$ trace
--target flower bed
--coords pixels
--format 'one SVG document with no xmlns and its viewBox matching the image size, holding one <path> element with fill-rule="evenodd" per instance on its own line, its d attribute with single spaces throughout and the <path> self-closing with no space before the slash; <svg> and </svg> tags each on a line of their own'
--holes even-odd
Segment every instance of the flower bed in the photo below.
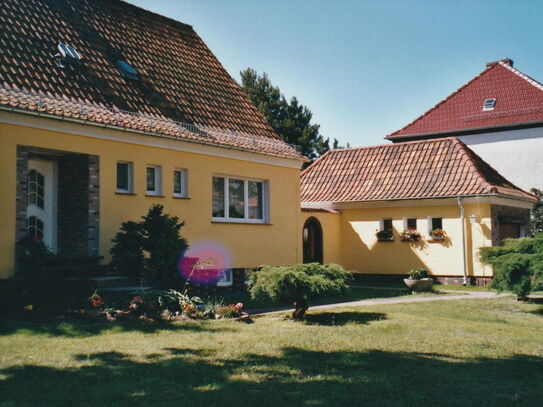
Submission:
<svg viewBox="0 0 543 407">
<path fill-rule="evenodd" d="M 75 310 L 73 315 L 97 318 L 104 318 L 109 321 L 132 319 L 148 322 L 163 321 L 173 321 L 211 319 L 249 319 L 249 314 L 241 312 L 244 304 L 240 303 L 223 306 L 221 302 L 211 300 L 205 301 L 196 296 L 190 297 L 186 291 L 182 293 L 173 289 L 149 291 L 133 296 L 128 303 L 120 306 L 107 306 L 103 297 L 96 290 L 89 299 L 89 307 Z"/>
</svg>

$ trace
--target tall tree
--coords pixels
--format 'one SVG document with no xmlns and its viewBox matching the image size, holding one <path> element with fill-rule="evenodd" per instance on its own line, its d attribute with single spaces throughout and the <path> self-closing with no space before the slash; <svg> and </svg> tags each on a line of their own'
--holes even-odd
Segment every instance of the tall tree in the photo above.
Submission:
<svg viewBox="0 0 543 407">
<path fill-rule="evenodd" d="M 296 97 L 292 97 L 288 102 L 277 86 L 272 84 L 266 73 L 259 75 L 254 69 L 248 68 L 241 72 L 241 86 L 278 135 L 287 143 L 299 146 L 303 155 L 313 161 L 331 148 L 329 138 L 325 138 L 319 133 L 320 125 L 311 123 L 312 113 L 307 107 L 299 103 Z M 334 139 L 333 148 L 340 148 L 338 141 Z"/>
</svg>

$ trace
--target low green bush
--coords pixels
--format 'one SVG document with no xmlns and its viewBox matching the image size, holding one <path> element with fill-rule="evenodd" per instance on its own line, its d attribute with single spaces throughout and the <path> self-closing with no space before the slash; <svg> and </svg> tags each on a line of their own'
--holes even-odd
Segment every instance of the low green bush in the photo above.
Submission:
<svg viewBox="0 0 543 407">
<path fill-rule="evenodd" d="M 480 249 L 480 259 L 482 263 L 492 266 L 494 272 L 494 276 L 491 286 L 499 291 L 510 290 L 517 295 L 518 299 L 525 299 L 529 292 L 540 287 L 543 282 L 543 233 L 538 233 L 532 238 L 506 239 L 504 245 L 493 247 L 484 247 Z"/>
<path fill-rule="evenodd" d="M 257 301 L 272 300 L 294 305 L 295 309 L 292 315 L 293 319 L 299 320 L 303 318 L 308 308 L 308 301 L 322 296 L 343 294 L 347 288 L 347 282 L 352 278 L 351 273 L 345 270 L 341 266 L 334 264 L 322 265 L 318 263 L 310 263 L 281 267 L 265 266 L 253 275 L 253 285 L 251 289 L 251 297 Z"/>
<path fill-rule="evenodd" d="M 428 273 L 426 269 L 422 268 L 413 268 L 415 269 L 411 269 L 409 273 L 409 279 L 414 280 L 418 280 L 429 277 L 428 276 Z"/>
</svg>

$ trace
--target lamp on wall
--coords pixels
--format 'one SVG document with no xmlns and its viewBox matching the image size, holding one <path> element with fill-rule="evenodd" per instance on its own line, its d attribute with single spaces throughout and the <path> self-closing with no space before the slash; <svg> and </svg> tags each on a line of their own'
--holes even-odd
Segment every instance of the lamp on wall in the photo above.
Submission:
<svg viewBox="0 0 543 407">
<path fill-rule="evenodd" d="M 473 225 L 475 224 L 475 219 L 476 221 L 475 214 L 474 216 L 473 214 L 469 216 L 470 223 Z"/>
</svg>

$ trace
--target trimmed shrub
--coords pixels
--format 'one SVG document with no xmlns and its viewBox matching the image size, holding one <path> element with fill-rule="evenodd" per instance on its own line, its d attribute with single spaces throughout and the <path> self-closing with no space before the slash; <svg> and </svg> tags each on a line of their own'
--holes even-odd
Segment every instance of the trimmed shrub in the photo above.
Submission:
<svg viewBox="0 0 543 407">
<path fill-rule="evenodd" d="M 251 297 L 257 301 L 274 300 L 294 305 L 295 309 L 292 315 L 293 319 L 299 320 L 303 318 L 308 308 L 308 301 L 326 295 L 338 295 L 344 293 L 347 288 L 347 281 L 351 278 L 351 274 L 340 266 L 335 264 L 322 265 L 318 263 L 310 263 L 281 267 L 264 266 L 254 274 L 254 284 L 251 290 Z"/>
<path fill-rule="evenodd" d="M 480 248 L 480 258 L 482 263 L 492 266 L 494 273 L 494 277 L 492 283 L 492 287 L 500 291 L 509 290 L 516 294 L 519 299 L 525 299 L 528 293 L 542 284 L 543 280 L 543 233 L 537 233 L 534 238 L 506 239 L 503 246 L 489 247 Z"/>
</svg>

